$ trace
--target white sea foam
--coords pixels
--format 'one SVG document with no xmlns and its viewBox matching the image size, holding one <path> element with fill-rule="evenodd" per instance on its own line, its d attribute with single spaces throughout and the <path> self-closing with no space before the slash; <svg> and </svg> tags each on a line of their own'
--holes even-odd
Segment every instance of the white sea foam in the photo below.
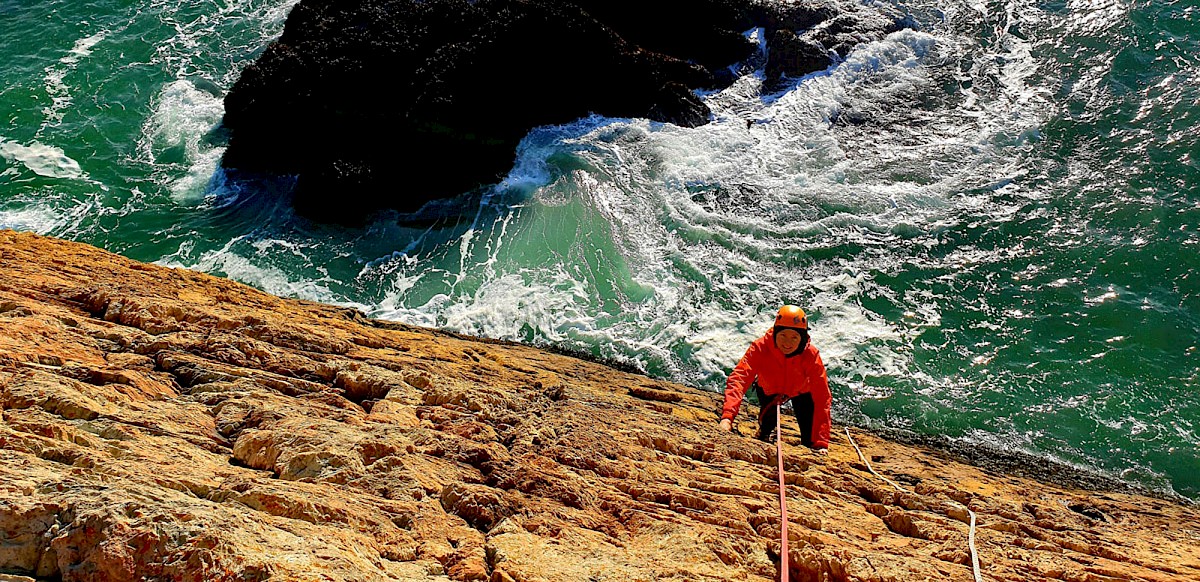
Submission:
<svg viewBox="0 0 1200 582">
<path fill-rule="evenodd" d="M 15 207 L 7 209 L 0 209 L 0 229 L 10 228 L 69 239 L 78 235 L 82 225 L 93 219 L 101 211 L 96 200 L 89 200 L 81 203 L 76 202 L 65 196 L 51 194 L 30 203 L 23 204 L 21 199 L 10 200 Z"/>
<path fill-rule="evenodd" d="M 0 210 L 0 230 L 7 229 L 32 232 L 45 235 L 51 233 L 62 224 L 63 220 L 60 215 L 46 208 L 27 208 L 18 210 Z"/>
<path fill-rule="evenodd" d="M 195 157 L 199 149 L 198 145 L 204 134 L 212 129 L 220 120 L 224 113 L 223 104 L 221 97 L 198 89 L 191 80 L 176 80 L 164 86 L 155 103 L 152 114 L 147 121 L 146 132 L 153 140 L 147 146 L 155 150 L 170 148 L 183 148 L 190 158 Z"/>
<path fill-rule="evenodd" d="M 861 357 L 871 362 L 869 373 L 891 376 L 903 375 L 909 367 L 906 358 L 886 346 L 890 343 L 898 343 L 903 338 L 894 323 L 885 321 L 862 307 L 857 300 L 865 294 L 869 282 L 867 272 L 856 270 L 831 274 L 812 281 L 815 292 L 810 303 L 812 311 L 821 318 L 815 320 L 813 332 L 823 341 L 825 358 L 845 364 Z M 869 353 L 862 353 L 863 346 L 868 346 Z M 862 375 L 866 374 L 869 370 L 861 370 Z"/>
<path fill-rule="evenodd" d="M 697 367 L 699 374 L 709 378 L 719 378 L 729 367 L 731 362 L 739 360 L 751 342 L 764 332 L 769 324 L 764 314 L 756 313 L 753 306 L 745 305 L 739 310 L 717 310 L 705 311 L 697 314 L 695 329 L 680 329 L 672 330 L 674 335 L 685 338 Z"/>
<path fill-rule="evenodd" d="M 64 111 L 72 104 L 71 89 L 66 83 L 65 79 L 77 66 L 81 59 L 91 55 L 91 49 L 108 35 L 103 31 L 77 40 L 67 54 L 60 58 L 57 64 L 45 68 L 44 87 L 47 94 L 51 99 L 51 104 L 42 110 L 46 118 L 42 128 L 60 123 L 63 119 Z"/>
<path fill-rule="evenodd" d="M 283 249 L 288 253 L 301 258 L 301 264 L 311 264 L 309 258 L 294 243 L 284 240 L 262 239 L 252 239 L 248 237 L 237 237 L 226 243 L 222 248 L 204 252 L 194 257 L 195 244 L 190 241 L 184 241 L 176 252 L 159 259 L 156 264 L 174 268 L 183 268 L 210 273 L 218 273 L 278 296 L 299 298 L 331 304 L 350 306 L 366 310 L 366 306 L 350 301 L 330 289 L 327 284 L 333 281 L 324 272 L 322 277 L 291 277 L 285 269 L 275 265 L 278 250 Z"/>
<path fill-rule="evenodd" d="M 80 59 L 91 55 L 91 49 L 108 35 L 106 32 L 102 31 L 90 36 L 77 40 L 68 54 L 61 58 L 60 62 L 66 64 L 76 64 Z"/>
<path fill-rule="evenodd" d="M 266 7 L 261 12 L 261 20 L 266 31 L 269 35 L 274 36 L 278 34 L 282 29 L 287 17 L 291 10 L 301 0 L 286 0 L 275 5 Z"/>
<path fill-rule="evenodd" d="M 76 179 L 84 178 L 84 174 L 78 162 L 67 156 L 62 149 L 52 146 L 42 144 L 35 141 L 27 145 L 7 140 L 0 135 L 0 156 L 11 162 L 18 162 L 36 174 L 51 178 Z"/>
<path fill-rule="evenodd" d="M 442 315 L 446 326 L 452 329 L 466 330 L 486 336 L 518 338 L 524 336 L 524 328 L 541 330 L 548 341 L 563 341 L 574 331 L 585 333 L 595 329 L 595 318 L 582 308 L 580 299 L 590 294 L 585 282 L 576 280 L 560 269 L 555 269 L 547 280 L 538 282 L 528 281 L 519 273 L 500 276 L 485 283 L 473 296 L 470 301 L 460 301 L 447 306 Z M 547 326 L 547 322 L 553 322 L 553 326 Z"/>
<path fill-rule="evenodd" d="M 143 156 L 158 163 L 166 162 L 185 165 L 188 169 L 185 174 L 173 178 L 169 186 L 175 201 L 182 203 L 193 203 L 201 201 L 225 148 L 208 145 L 204 140 L 205 136 L 219 123 L 224 113 L 222 97 L 200 90 L 191 80 L 183 79 L 166 84 L 155 101 L 152 114 L 143 126 L 139 148 Z"/>
<path fill-rule="evenodd" d="M 170 185 L 170 190 L 175 201 L 182 204 L 194 204 L 203 199 L 210 190 L 214 180 L 214 176 L 219 172 L 219 163 L 225 148 L 211 148 L 198 153 L 186 174 L 174 180 Z"/>
</svg>

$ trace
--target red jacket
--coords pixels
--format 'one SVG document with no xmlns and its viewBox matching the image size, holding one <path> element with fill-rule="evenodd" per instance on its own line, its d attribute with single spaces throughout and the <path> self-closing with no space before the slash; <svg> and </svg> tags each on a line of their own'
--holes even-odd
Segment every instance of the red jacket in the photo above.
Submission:
<svg viewBox="0 0 1200 582">
<path fill-rule="evenodd" d="M 814 404 L 812 439 L 814 447 L 827 449 L 830 437 L 831 417 L 830 413 L 831 395 L 824 365 L 816 348 L 809 342 L 801 353 L 788 358 L 775 345 L 772 329 L 752 343 L 727 380 L 722 418 L 732 419 L 736 417 L 745 393 L 756 379 L 767 396 L 782 395 L 789 398 L 805 393 L 811 393 Z"/>
</svg>

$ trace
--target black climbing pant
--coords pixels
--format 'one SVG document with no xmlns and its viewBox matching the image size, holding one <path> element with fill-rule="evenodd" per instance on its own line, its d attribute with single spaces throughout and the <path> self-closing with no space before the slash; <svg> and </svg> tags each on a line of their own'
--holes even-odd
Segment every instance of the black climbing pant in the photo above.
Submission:
<svg viewBox="0 0 1200 582">
<path fill-rule="evenodd" d="M 812 438 L 814 407 L 814 402 L 811 394 L 804 393 L 790 399 L 793 413 L 797 421 L 801 436 L 802 444 L 811 448 L 813 444 Z M 766 442 L 773 442 L 777 420 L 777 409 L 769 399 L 773 398 L 764 394 L 761 387 L 755 382 L 753 389 L 761 407 L 758 421 L 759 427 L 756 438 Z M 787 401 L 783 400 L 779 404 Z"/>
</svg>

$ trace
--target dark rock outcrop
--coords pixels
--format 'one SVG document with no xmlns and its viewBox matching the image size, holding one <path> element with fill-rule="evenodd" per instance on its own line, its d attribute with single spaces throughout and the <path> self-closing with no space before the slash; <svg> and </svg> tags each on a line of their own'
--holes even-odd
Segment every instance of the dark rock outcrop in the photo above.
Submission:
<svg viewBox="0 0 1200 582">
<path fill-rule="evenodd" d="M 707 123 L 710 112 L 692 90 L 717 88 L 735 79 L 730 66 L 746 60 L 757 48 L 744 37 L 745 30 L 762 26 L 770 38 L 788 39 L 767 66 L 770 83 L 822 69 L 858 42 L 880 38 L 900 25 L 900 15 L 856 4 L 814 3 L 790 4 L 741 0 L 557 1 L 543 0 L 303 0 L 291 11 L 282 36 L 245 70 L 226 98 L 224 125 L 230 138 L 222 166 L 233 170 L 298 176 L 295 204 L 302 213 L 325 220 L 353 220 L 379 208 L 414 210 L 430 200 L 459 194 L 478 186 L 497 182 L 512 166 L 516 143 L 534 126 L 569 122 L 593 113 L 615 117 L 638 117 L 690 127 Z"/>
<path fill-rule="evenodd" d="M 776 57 L 768 62 L 765 72 L 767 83 L 773 87 L 778 87 L 787 73 L 798 71 L 817 71 L 829 67 L 833 62 L 833 53 L 823 45 L 811 38 L 798 36 L 790 29 L 779 29 L 768 40 L 768 51 Z"/>
</svg>

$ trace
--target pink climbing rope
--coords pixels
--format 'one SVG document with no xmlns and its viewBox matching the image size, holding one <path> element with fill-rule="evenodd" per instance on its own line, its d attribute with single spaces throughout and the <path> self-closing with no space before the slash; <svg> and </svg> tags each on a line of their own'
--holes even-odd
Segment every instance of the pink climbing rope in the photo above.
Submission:
<svg viewBox="0 0 1200 582">
<path fill-rule="evenodd" d="M 782 441 L 780 428 L 782 419 L 780 406 L 776 403 L 776 436 L 777 452 L 781 522 L 780 582 L 789 582 L 788 532 L 788 519 L 786 501 Z"/>
</svg>

